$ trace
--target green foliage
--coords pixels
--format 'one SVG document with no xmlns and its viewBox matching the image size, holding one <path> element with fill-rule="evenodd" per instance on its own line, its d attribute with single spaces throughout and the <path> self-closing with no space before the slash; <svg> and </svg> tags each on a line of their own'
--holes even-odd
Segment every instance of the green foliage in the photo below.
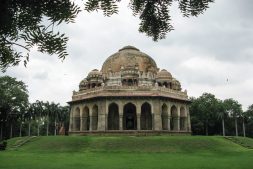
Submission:
<svg viewBox="0 0 253 169">
<path fill-rule="evenodd" d="M 246 123 L 246 135 L 253 138 L 253 134 L 250 129 L 253 127 L 253 114 L 249 106 L 249 110 L 243 113 L 241 104 L 237 101 L 231 98 L 223 101 L 218 99 L 212 94 L 208 93 L 204 93 L 203 95 L 197 98 L 191 98 L 192 104 L 190 105 L 190 109 L 192 129 L 193 134 L 201 135 L 205 134 L 209 134 L 213 135 L 215 134 L 221 135 L 223 130 L 225 134 L 230 135 L 235 135 L 234 131 L 238 132 L 239 130 L 239 134 L 243 135 L 243 123 Z M 224 123 L 224 129 L 223 129 L 222 120 Z M 237 131 L 235 126 L 237 125 L 238 129 Z"/>
<path fill-rule="evenodd" d="M 67 56 L 66 49 L 66 45 L 68 38 L 63 34 L 55 30 L 55 26 L 63 22 L 68 23 L 73 21 L 80 9 L 74 3 L 69 0 L 49 0 L 45 1 L 33 0 L 26 1 L 20 0 L 0 0 L 0 16 L 1 14 L 0 23 L 0 67 L 3 71 L 10 66 L 17 65 L 23 58 L 25 66 L 29 60 L 29 52 L 32 47 L 37 46 L 39 51 L 43 53 L 53 54 L 57 54 L 59 58 L 63 59 Z"/>
<path fill-rule="evenodd" d="M 203 134 L 205 128 L 205 134 L 208 135 L 209 133 L 208 128 L 209 130 L 209 126 L 213 126 L 215 125 L 215 121 L 212 120 L 217 117 L 217 113 L 219 110 L 220 101 L 212 94 L 208 93 L 203 93 L 199 98 L 195 99 L 193 97 L 192 102 L 192 104 L 190 108 L 191 116 L 193 120 L 192 122 L 193 124 L 193 132 L 201 132 Z"/>
<path fill-rule="evenodd" d="M 14 78 L 7 76 L 2 76 L 4 77 L 0 77 L 0 122 L 4 132 L 8 131 L 7 130 L 6 126 L 21 117 L 22 115 L 25 111 L 28 105 L 28 92 L 26 88 L 27 87 L 22 81 L 18 81 Z"/>
<path fill-rule="evenodd" d="M 5 150 L 7 146 L 7 141 L 2 141 L 4 142 L 0 142 L 0 151 L 3 150 Z"/>
<path fill-rule="evenodd" d="M 223 104 L 224 104 L 225 111 L 228 113 L 229 113 L 229 115 L 235 118 L 236 117 L 241 117 L 242 115 L 242 108 L 241 104 L 237 103 L 239 102 L 231 98 L 229 99 L 225 99 Z"/>
</svg>

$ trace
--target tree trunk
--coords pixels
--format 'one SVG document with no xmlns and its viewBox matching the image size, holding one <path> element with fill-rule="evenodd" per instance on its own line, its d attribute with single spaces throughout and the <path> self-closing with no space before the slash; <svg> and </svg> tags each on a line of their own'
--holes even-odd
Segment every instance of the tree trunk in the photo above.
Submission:
<svg viewBox="0 0 253 169">
<path fill-rule="evenodd" d="M 11 139 L 13 134 L 12 133 L 12 127 L 13 127 L 11 122 L 10 136 Z"/>
<path fill-rule="evenodd" d="M 29 120 L 28 127 L 28 136 L 32 136 L 31 135 L 30 128 L 31 130 L 30 126 L 30 122 Z"/>
<path fill-rule="evenodd" d="M 223 136 L 225 136 L 225 127 L 224 118 L 222 118 L 222 126 Z"/>
<path fill-rule="evenodd" d="M 40 133 L 39 132 L 39 124 L 38 122 L 37 129 L 37 135 L 38 137 Z"/>
<path fill-rule="evenodd" d="M 47 137 L 49 133 L 49 116 L 47 116 Z"/>
<path fill-rule="evenodd" d="M 244 118 L 242 122 L 243 122 L 243 136 L 246 137 L 245 128 L 245 127 Z"/>
<path fill-rule="evenodd" d="M 54 134 L 56 137 L 56 118 L 55 121 L 55 127 Z"/>
<path fill-rule="evenodd" d="M 208 118 L 206 121 L 206 136 L 208 136 Z"/>
<path fill-rule="evenodd" d="M 22 121 L 20 124 L 19 135 L 19 137 L 22 137 Z"/>
<path fill-rule="evenodd" d="M 236 131 L 236 136 L 238 136 L 238 131 L 237 122 L 237 118 L 235 118 L 235 131 L 236 129 L 235 133 Z"/>
</svg>

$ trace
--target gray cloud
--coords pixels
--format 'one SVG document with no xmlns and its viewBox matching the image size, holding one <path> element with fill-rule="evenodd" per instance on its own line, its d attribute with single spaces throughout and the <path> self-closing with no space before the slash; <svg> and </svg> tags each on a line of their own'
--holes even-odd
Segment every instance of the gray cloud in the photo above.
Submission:
<svg viewBox="0 0 253 169">
<path fill-rule="evenodd" d="M 214 93 L 217 97 L 222 99 L 231 97 L 243 104 L 244 110 L 249 104 L 253 104 L 253 87 L 253 78 L 251 75 L 253 72 L 253 49 L 252 45 L 253 39 L 253 10 L 253 0 L 238 1 L 220 0 L 212 4 L 208 10 L 202 15 L 196 18 L 185 18 L 181 16 L 176 6 L 173 6 L 172 13 L 172 20 L 175 30 L 169 33 L 166 39 L 154 43 L 152 39 L 138 32 L 139 22 L 138 18 L 134 17 L 127 6 L 127 2 L 121 2 L 119 15 L 115 15 L 109 18 L 103 16 L 102 12 L 94 13 L 81 12 L 74 24 L 63 25 L 58 29 L 66 34 L 69 38 L 68 48 L 69 56 L 63 62 L 55 56 L 50 56 L 33 51 L 27 69 L 21 65 L 10 69 L 5 73 L 24 81 L 28 86 L 30 97 L 30 101 L 41 100 L 55 101 L 64 104 L 71 99 L 72 90 L 77 90 L 79 82 L 94 68 L 100 69 L 105 59 L 126 45 L 134 45 L 142 51 L 150 55 L 157 63 L 158 67 L 167 69 L 175 77 L 182 83 L 183 88 L 188 90 L 188 95 L 197 97 L 204 92 L 209 92 Z"/>
</svg>

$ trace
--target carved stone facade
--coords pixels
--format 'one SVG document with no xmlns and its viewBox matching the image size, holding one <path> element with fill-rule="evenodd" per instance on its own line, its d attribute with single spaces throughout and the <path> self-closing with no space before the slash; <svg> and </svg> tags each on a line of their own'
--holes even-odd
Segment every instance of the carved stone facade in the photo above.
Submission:
<svg viewBox="0 0 253 169">
<path fill-rule="evenodd" d="M 171 133 L 175 132 L 190 133 L 191 131 L 189 108 L 189 101 L 186 90 L 182 91 L 180 82 L 174 78 L 167 70 L 163 69 L 160 72 L 155 62 L 151 57 L 132 46 L 126 46 L 108 58 L 103 65 L 101 71 L 95 69 L 90 72 L 87 77 L 80 82 L 79 87 L 79 91 L 74 91 L 72 99 L 69 103 L 71 107 L 70 120 L 70 126 L 69 130 L 70 134 L 105 133 L 139 133 L 157 132 L 166 133 Z"/>
</svg>

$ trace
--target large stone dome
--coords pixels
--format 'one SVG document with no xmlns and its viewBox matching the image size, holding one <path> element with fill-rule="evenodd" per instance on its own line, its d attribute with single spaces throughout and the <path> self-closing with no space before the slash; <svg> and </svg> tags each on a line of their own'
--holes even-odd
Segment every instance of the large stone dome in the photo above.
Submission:
<svg viewBox="0 0 253 169">
<path fill-rule="evenodd" d="M 121 68 L 134 67 L 140 69 L 138 70 L 144 72 L 148 72 L 148 71 L 156 73 L 158 70 L 157 66 L 155 62 L 151 57 L 144 53 L 140 52 L 140 50 L 132 46 L 125 46 L 116 53 L 112 55 L 108 58 L 106 60 L 103 64 L 101 72 L 104 74 L 106 74 L 110 72 L 114 73 L 116 72 L 120 72 L 121 70 Z"/>
</svg>

